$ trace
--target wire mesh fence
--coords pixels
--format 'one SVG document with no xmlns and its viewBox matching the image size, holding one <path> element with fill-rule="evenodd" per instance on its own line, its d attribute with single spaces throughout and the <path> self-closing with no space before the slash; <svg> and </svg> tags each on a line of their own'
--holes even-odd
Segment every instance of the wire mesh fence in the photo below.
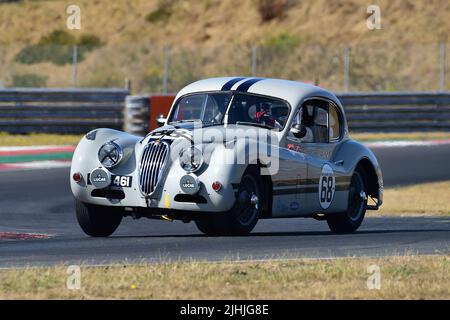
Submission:
<svg viewBox="0 0 450 320">
<path fill-rule="evenodd" d="M 217 76 L 232 76 L 236 75 L 281 78 L 313 83 L 338 92 L 381 91 L 444 91 L 449 89 L 447 49 L 448 43 L 415 44 L 398 46 L 393 44 L 341 46 L 312 44 L 260 46 L 181 46 L 163 47 L 153 46 L 150 42 L 117 46 L 108 45 L 92 47 L 88 46 L 35 45 L 27 46 L 0 46 L 0 87 L 121 87 L 131 82 L 133 92 L 175 92 L 187 84 L 198 79 Z"/>
</svg>

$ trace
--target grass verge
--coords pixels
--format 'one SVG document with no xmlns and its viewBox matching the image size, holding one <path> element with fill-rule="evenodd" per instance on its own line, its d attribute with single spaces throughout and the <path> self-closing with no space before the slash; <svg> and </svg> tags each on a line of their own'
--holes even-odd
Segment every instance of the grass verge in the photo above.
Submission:
<svg viewBox="0 0 450 320">
<path fill-rule="evenodd" d="M 386 133 L 380 132 L 382 133 L 351 133 L 350 136 L 354 139 L 362 142 L 383 141 L 409 140 L 429 140 L 450 139 L 450 132 L 420 132 L 398 133 Z"/>
<path fill-rule="evenodd" d="M 77 145 L 83 135 L 70 135 L 48 134 L 41 133 L 27 134 L 11 134 L 0 132 L 0 146 L 26 146 L 49 145 Z"/>
<path fill-rule="evenodd" d="M 200 262 L 183 262 L 147 264 L 130 266 L 81 267 L 81 288 L 77 290 L 69 290 L 66 286 L 68 276 L 66 267 L 39 268 L 0 270 L 0 299 L 58 299 L 62 298 L 87 299 L 236 299 L 450 299 L 450 256 L 400 256 L 399 257 L 323 260 L 300 260 L 252 262 L 222 262 L 218 263 Z M 368 269 L 372 264 L 380 267 L 381 285 L 380 290 L 369 290 L 367 284 L 368 279 L 371 274 Z"/>
<path fill-rule="evenodd" d="M 409 215 L 431 216 L 435 215 L 446 216 L 450 216 L 450 181 L 445 181 L 441 182 L 437 182 L 420 184 L 411 186 L 391 188 L 384 191 L 384 202 L 379 211 L 367 211 L 368 215 L 374 216 L 385 215 Z"/>
</svg>

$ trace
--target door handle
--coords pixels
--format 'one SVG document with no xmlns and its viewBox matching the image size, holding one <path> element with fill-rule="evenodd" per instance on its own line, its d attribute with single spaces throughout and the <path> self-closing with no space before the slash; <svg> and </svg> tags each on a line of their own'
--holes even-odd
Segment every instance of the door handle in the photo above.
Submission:
<svg viewBox="0 0 450 320">
<path fill-rule="evenodd" d="M 338 166 L 342 166 L 344 164 L 344 160 L 337 160 L 339 161 L 335 161 L 334 164 Z"/>
</svg>

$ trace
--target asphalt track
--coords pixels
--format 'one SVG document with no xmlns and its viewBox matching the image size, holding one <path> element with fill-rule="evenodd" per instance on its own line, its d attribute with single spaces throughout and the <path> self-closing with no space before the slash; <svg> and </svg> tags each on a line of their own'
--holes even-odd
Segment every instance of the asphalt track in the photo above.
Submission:
<svg viewBox="0 0 450 320">
<path fill-rule="evenodd" d="M 376 256 L 406 254 L 450 254 L 450 217 L 438 217 L 434 218 L 416 217 L 366 218 L 358 232 L 350 235 L 334 235 L 329 232 L 326 223 L 309 219 L 281 219 L 260 221 L 249 237 L 207 237 L 198 232 L 193 223 L 187 224 L 144 219 L 136 220 L 127 217 L 113 236 L 105 239 L 91 238 L 84 235 L 78 226 L 73 211 L 73 201 L 68 182 L 69 170 L 65 168 L 42 170 L 8 171 L 0 172 L 0 232 L 27 233 L 41 233 L 50 235 L 50 239 L 16 240 L 0 240 L 0 267 L 35 266 L 58 264 L 100 264 L 189 259 L 220 261 L 224 259 L 253 259 L 313 257 L 328 258 L 353 256 Z M 382 167 L 386 187 L 424 182 L 450 179 L 450 144 L 445 145 L 374 149 Z"/>
</svg>

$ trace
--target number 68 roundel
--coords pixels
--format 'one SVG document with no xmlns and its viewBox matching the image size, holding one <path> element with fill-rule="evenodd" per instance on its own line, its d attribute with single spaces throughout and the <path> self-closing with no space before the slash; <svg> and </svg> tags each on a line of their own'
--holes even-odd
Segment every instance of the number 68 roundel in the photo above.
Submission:
<svg viewBox="0 0 450 320">
<path fill-rule="evenodd" d="M 319 188 L 318 192 L 319 196 L 319 201 L 322 209 L 328 209 L 330 206 L 333 200 L 335 189 L 335 178 L 333 170 L 328 164 L 324 164 L 322 168 L 319 183 Z"/>
</svg>

